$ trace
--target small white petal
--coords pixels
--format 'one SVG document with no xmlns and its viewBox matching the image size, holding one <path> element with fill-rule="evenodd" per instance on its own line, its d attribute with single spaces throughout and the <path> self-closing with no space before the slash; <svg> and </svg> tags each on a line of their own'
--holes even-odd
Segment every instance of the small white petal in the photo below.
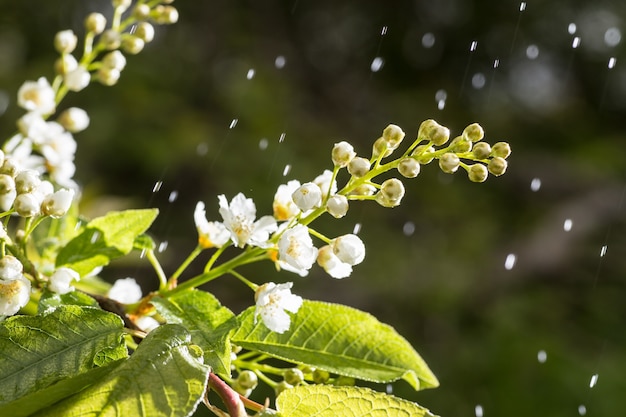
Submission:
<svg viewBox="0 0 626 417">
<path fill-rule="evenodd" d="M 74 290 L 74 287 L 70 285 L 72 281 L 80 281 L 80 276 L 77 272 L 70 268 L 65 267 L 61 267 L 56 270 L 49 278 L 48 289 L 53 292 L 60 294 L 65 294 L 70 292 Z"/>
<path fill-rule="evenodd" d="M 131 304 L 140 301 L 142 297 L 142 291 L 135 279 L 131 278 L 117 279 L 108 292 L 108 297 L 123 304 Z"/>
</svg>

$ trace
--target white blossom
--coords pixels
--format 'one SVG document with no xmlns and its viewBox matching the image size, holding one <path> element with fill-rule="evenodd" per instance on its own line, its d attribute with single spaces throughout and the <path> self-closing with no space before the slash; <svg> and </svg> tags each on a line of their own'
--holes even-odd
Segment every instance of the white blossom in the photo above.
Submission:
<svg viewBox="0 0 626 417">
<path fill-rule="evenodd" d="M 286 264 L 291 267 L 293 272 L 297 272 L 301 275 L 306 275 L 306 273 L 316 261 L 318 250 L 313 246 L 313 242 L 309 234 L 307 226 L 302 225 L 296 225 L 296 226 L 284 232 L 278 241 L 279 257 L 280 264 L 284 267 Z"/>
<path fill-rule="evenodd" d="M 74 189 L 62 189 L 50 194 L 49 194 L 44 198 L 41 206 L 41 210 L 44 215 L 47 215 L 53 218 L 59 218 L 65 215 L 71 207 L 74 195 Z"/>
<path fill-rule="evenodd" d="M 332 195 L 336 194 L 337 190 L 337 184 L 336 180 L 331 181 L 333 174 L 331 170 L 325 170 L 324 172 L 315 178 L 313 182 L 322 190 L 322 196 Z"/>
<path fill-rule="evenodd" d="M 220 247 L 227 243 L 230 238 L 230 232 L 226 228 L 223 223 L 214 221 L 213 222 L 209 222 L 206 217 L 205 204 L 202 202 L 198 202 L 194 212 L 194 220 L 198 234 L 198 239 L 199 245 L 203 247 L 203 248 Z"/>
<path fill-rule="evenodd" d="M 27 304 L 30 298 L 31 284 L 29 280 L 20 274 L 20 276 L 15 279 L 9 280 L 0 280 L 0 315 L 7 316 L 14 315 L 23 307 Z"/>
<path fill-rule="evenodd" d="M 65 294 L 75 290 L 75 288 L 71 285 L 72 281 L 80 281 L 80 275 L 74 270 L 70 268 L 64 267 L 60 267 L 50 276 L 48 285 L 48 289 L 53 292 L 60 294 Z"/>
<path fill-rule="evenodd" d="M 78 67 L 67 73 L 66 72 L 64 80 L 68 89 L 75 92 L 81 91 L 89 85 L 91 78 L 89 71 L 83 66 L 78 66 Z"/>
<path fill-rule="evenodd" d="M 21 262 L 15 257 L 10 255 L 6 255 L 0 259 L 0 279 L 5 280 L 14 280 L 22 276 L 23 266 Z"/>
<path fill-rule="evenodd" d="M 264 216 L 256 221 L 256 207 L 252 199 L 247 198 L 240 192 L 228 203 L 224 195 L 218 196 L 219 206 L 219 211 L 223 218 L 225 227 L 230 231 L 232 241 L 239 247 L 243 247 L 247 244 L 254 246 L 266 247 L 270 234 L 277 230 L 276 220 L 271 216 Z"/>
<path fill-rule="evenodd" d="M 353 234 L 347 234 L 334 239 L 331 243 L 331 245 L 333 252 L 341 261 L 350 265 L 355 265 L 361 263 L 365 256 L 365 247 L 361 239 L 357 236 Z"/>
<path fill-rule="evenodd" d="M 148 316 L 141 316 L 137 318 L 136 318 L 134 322 L 140 329 L 147 333 L 149 333 L 153 330 L 160 326 L 160 324 L 157 320 L 152 317 Z"/>
<path fill-rule="evenodd" d="M 348 199 L 343 195 L 337 194 L 330 197 L 327 202 L 326 209 L 333 217 L 338 218 L 344 217 L 347 213 L 349 206 Z"/>
<path fill-rule="evenodd" d="M 294 202 L 292 198 L 293 193 L 300 187 L 300 182 L 296 180 L 292 180 L 285 184 L 280 184 L 274 196 L 273 205 L 273 212 L 274 216 L 277 221 L 282 221 L 290 219 L 294 217 L 300 213 L 300 209 Z"/>
<path fill-rule="evenodd" d="M 322 191 L 319 186 L 314 183 L 310 182 L 302 185 L 295 190 L 292 195 L 292 199 L 298 208 L 303 211 L 307 211 L 315 207 L 319 207 L 321 203 L 322 199 Z"/>
<path fill-rule="evenodd" d="M 272 282 L 268 282 L 257 289 L 255 295 L 256 307 L 254 315 L 255 324 L 259 315 L 267 328 L 278 333 L 283 333 L 289 329 L 291 321 L 290 315 L 286 312 L 297 313 L 303 302 L 302 298 L 291 293 L 291 288 L 293 284 L 290 282 L 278 285 Z"/>
<path fill-rule="evenodd" d="M 317 262 L 331 277 L 339 279 L 349 277 L 352 272 L 352 265 L 343 262 L 335 255 L 331 246 L 327 245 L 320 248 L 318 253 Z"/>
<path fill-rule="evenodd" d="M 31 111 L 46 115 L 54 112 L 56 108 L 55 93 L 48 81 L 44 76 L 35 81 L 27 81 L 22 85 L 18 91 L 18 105 L 28 111 Z"/>
<path fill-rule="evenodd" d="M 112 299 L 123 304 L 131 304 L 140 301 L 142 297 L 142 292 L 141 288 L 134 278 L 127 277 L 127 278 L 116 280 L 108 292 L 108 298 Z"/>
</svg>

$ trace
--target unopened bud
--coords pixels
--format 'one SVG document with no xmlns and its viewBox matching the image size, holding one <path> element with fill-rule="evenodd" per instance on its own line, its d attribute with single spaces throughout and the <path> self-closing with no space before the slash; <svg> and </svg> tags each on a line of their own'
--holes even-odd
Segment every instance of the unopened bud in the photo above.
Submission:
<svg viewBox="0 0 626 417">
<path fill-rule="evenodd" d="M 109 86 L 115 85 L 118 81 L 121 75 L 120 71 L 118 69 L 105 67 L 101 67 L 98 71 L 97 76 L 99 82 L 104 85 Z"/>
<path fill-rule="evenodd" d="M 134 34 L 136 36 L 143 40 L 145 43 L 149 43 L 154 39 L 155 31 L 154 26 L 147 22 L 139 22 L 136 27 Z"/>
<path fill-rule="evenodd" d="M 150 6 L 146 5 L 148 4 L 137 4 L 133 10 L 132 14 L 134 18 L 141 21 L 144 20 L 148 19 L 150 14 Z"/>
<path fill-rule="evenodd" d="M 179 17 L 177 9 L 171 6 L 158 5 L 154 9 L 152 15 L 155 21 L 159 24 L 172 24 L 177 22 Z"/>
<path fill-rule="evenodd" d="M 488 175 L 488 171 L 487 167 L 483 164 L 478 163 L 470 166 L 468 170 L 468 176 L 470 181 L 479 183 L 483 182 L 487 179 Z"/>
<path fill-rule="evenodd" d="M 399 204 L 405 193 L 405 189 L 402 182 L 396 178 L 392 178 L 384 181 L 381 185 L 380 193 L 384 198 L 384 199 L 394 203 Z"/>
<path fill-rule="evenodd" d="M 464 153 L 468 152 L 472 150 L 472 142 L 462 136 L 458 136 L 451 142 L 450 147 L 450 148 L 453 152 L 460 153 Z"/>
<path fill-rule="evenodd" d="M 15 182 L 13 177 L 9 175 L 5 174 L 0 174 L 0 194 L 6 194 L 15 191 Z"/>
<path fill-rule="evenodd" d="M 71 71 L 65 74 L 64 80 L 66 85 L 68 89 L 72 91 L 77 92 L 82 90 L 88 86 L 90 82 L 91 76 L 89 72 L 85 67 L 79 66 Z"/>
<path fill-rule="evenodd" d="M 418 140 L 426 140 L 431 141 L 433 145 L 439 146 L 445 144 L 449 140 L 450 134 L 449 129 L 441 125 L 434 120 L 429 119 L 421 123 L 418 133 Z"/>
<path fill-rule="evenodd" d="M 102 33 L 100 40 L 100 42 L 104 45 L 105 49 L 110 50 L 114 50 L 119 48 L 121 44 L 121 34 L 114 30 L 110 29 Z"/>
<path fill-rule="evenodd" d="M 139 37 L 131 35 L 127 35 L 122 38 L 121 45 L 122 50 L 131 55 L 135 55 L 142 51 L 145 45 L 144 40 Z"/>
<path fill-rule="evenodd" d="M 348 210 L 349 206 L 348 199 L 343 195 L 337 194 L 332 196 L 328 199 L 327 206 L 326 205 L 327 210 L 332 216 L 336 218 L 340 218 L 345 216 Z"/>
<path fill-rule="evenodd" d="M 472 152 L 475 158 L 480 160 L 485 159 L 489 157 L 492 151 L 492 149 L 490 145 L 486 142 L 482 142 L 475 144 L 473 147 Z"/>
<path fill-rule="evenodd" d="M 339 167 L 343 167 L 347 166 L 350 162 L 356 155 L 356 154 L 352 145 L 345 141 L 340 142 L 335 144 L 332 150 L 332 160 L 335 166 Z"/>
<path fill-rule="evenodd" d="M 102 64 L 106 67 L 110 69 L 115 69 L 121 72 L 125 68 L 126 64 L 126 59 L 124 55 L 119 50 L 115 50 L 108 53 L 102 58 Z"/>
<path fill-rule="evenodd" d="M 236 381 L 242 388 L 247 389 L 255 389 L 258 384 L 258 378 L 256 374 L 252 371 L 248 370 L 243 370 L 238 376 Z"/>
<path fill-rule="evenodd" d="M 415 157 L 420 164 L 427 164 L 431 162 L 434 158 L 433 154 L 435 150 L 433 146 L 425 145 L 418 145 L 412 153 L 411 156 Z"/>
<path fill-rule="evenodd" d="M 320 205 L 322 198 L 322 192 L 319 186 L 313 183 L 305 183 L 298 188 L 292 195 L 293 200 L 300 210 L 305 211 L 309 210 Z"/>
<path fill-rule="evenodd" d="M 62 189 L 45 197 L 41 205 L 41 210 L 44 215 L 47 215 L 53 218 L 59 218 L 65 215 L 70 208 L 74 197 L 74 190 Z"/>
<path fill-rule="evenodd" d="M 14 202 L 14 208 L 18 215 L 22 217 L 32 217 L 38 215 L 40 212 L 40 201 L 34 194 L 30 193 L 26 193 L 17 195 Z"/>
<path fill-rule="evenodd" d="M 79 132 L 87 128 L 89 124 L 89 117 L 86 111 L 80 108 L 75 107 L 71 107 L 63 111 L 59 116 L 58 121 L 64 128 L 70 132 L 74 133 Z"/>
<path fill-rule="evenodd" d="M 452 173 L 456 172 L 460 164 L 460 160 L 458 156 L 454 153 L 448 152 L 441 156 L 439 160 L 439 165 L 443 172 L 448 173 Z"/>
<path fill-rule="evenodd" d="M 74 70 L 78 67 L 78 63 L 76 59 L 73 55 L 69 54 L 64 54 L 55 61 L 54 65 L 54 69 L 55 73 L 60 75 L 64 75 Z"/>
<path fill-rule="evenodd" d="M 285 382 L 289 384 L 294 386 L 298 385 L 304 381 L 304 375 L 302 371 L 300 369 L 296 368 L 292 368 L 285 370 L 283 376 Z"/>
<path fill-rule="evenodd" d="M 33 191 L 38 187 L 41 182 L 40 178 L 40 174 L 36 171 L 32 170 L 25 170 L 18 173 L 15 179 L 15 188 L 18 194 L 29 193 Z"/>
<path fill-rule="evenodd" d="M 106 27 L 106 23 L 107 23 L 106 19 L 102 14 L 98 13 L 90 13 L 85 20 L 85 27 L 87 31 L 95 34 L 99 34 L 103 32 Z"/>
<path fill-rule="evenodd" d="M 131 0 L 112 0 L 112 4 L 114 8 L 122 9 L 121 10 L 122 12 L 125 11 L 131 6 L 132 2 Z"/>
<path fill-rule="evenodd" d="M 478 123 L 474 123 L 469 125 L 463 130 L 462 135 L 466 140 L 473 142 L 477 142 L 484 138 L 484 130 Z"/>
<path fill-rule="evenodd" d="M 506 142 L 498 142 L 493 145 L 491 155 L 493 156 L 500 157 L 505 159 L 511 154 L 511 150 L 510 145 Z"/>
<path fill-rule="evenodd" d="M 390 149 L 386 140 L 382 136 L 374 142 L 372 152 L 372 157 L 375 159 L 379 158 L 382 155 L 383 158 L 388 156 L 392 153 L 393 149 Z"/>
<path fill-rule="evenodd" d="M 77 45 L 77 37 L 72 30 L 64 30 L 60 31 L 55 35 L 54 42 L 55 49 L 61 54 L 65 54 L 73 52 Z"/>
<path fill-rule="evenodd" d="M 347 167 L 348 172 L 353 176 L 359 178 L 365 175 L 369 172 L 371 163 L 368 159 L 360 157 L 354 157 L 350 162 Z"/>
<path fill-rule="evenodd" d="M 389 148 L 394 149 L 398 147 L 402 141 L 405 136 L 405 132 L 398 126 L 393 124 L 389 124 L 383 131 L 382 137 L 387 141 Z"/>
<path fill-rule="evenodd" d="M 488 165 L 488 168 L 489 172 L 495 176 L 499 176 L 505 173 L 507 168 L 507 162 L 504 158 L 500 157 L 493 157 L 490 161 Z"/>
<path fill-rule="evenodd" d="M 419 162 L 415 159 L 411 157 L 407 157 L 402 159 L 399 163 L 398 168 L 399 173 L 406 178 L 415 178 L 420 172 L 421 168 Z"/>
</svg>

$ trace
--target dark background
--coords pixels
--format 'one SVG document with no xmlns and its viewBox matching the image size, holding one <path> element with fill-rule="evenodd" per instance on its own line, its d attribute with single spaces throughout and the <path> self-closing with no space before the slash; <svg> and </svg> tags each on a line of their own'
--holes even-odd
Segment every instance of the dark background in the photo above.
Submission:
<svg viewBox="0 0 626 417">
<path fill-rule="evenodd" d="M 259 215 L 269 214 L 276 186 L 294 178 L 307 182 L 330 166 L 330 148 L 339 140 L 351 141 L 360 155 L 369 156 L 372 143 L 388 123 L 399 124 L 412 139 L 423 119 L 434 118 L 457 134 L 469 123 L 480 122 L 490 143 L 506 139 L 513 149 L 507 174 L 480 184 L 470 183 L 463 172 L 446 176 L 434 165 L 424 167 L 418 179 L 404 181 L 408 193 L 400 207 L 385 210 L 374 203 L 354 203 L 344 220 L 320 219 L 317 229 L 332 236 L 350 232 L 358 222 L 369 253 L 349 279 L 337 281 L 315 268 L 307 279 L 275 271 L 270 263 L 241 269 L 252 281 L 295 281 L 295 292 L 307 298 L 340 302 L 369 311 L 407 336 L 442 381 L 439 389 L 414 393 L 401 381 L 393 390 L 443 416 L 472 416 L 480 404 L 485 416 L 617 416 L 626 413 L 625 283 L 626 251 L 624 204 L 626 80 L 623 34 L 626 3 L 619 1 L 414 1 L 176 1 L 181 17 L 176 25 L 157 28 L 157 38 L 140 55 L 131 57 L 117 87 L 94 85 L 81 94 L 70 94 L 62 106 L 83 106 L 91 116 L 91 128 L 78 135 L 77 180 L 84 188 L 83 209 L 93 216 L 114 208 L 155 206 L 162 212 L 152 231 L 158 242 L 168 242 L 160 257 L 170 274 L 197 242 L 192 215 L 196 201 L 206 201 L 208 216 L 217 219 L 217 194 L 230 198 L 240 191 L 255 199 Z M 23 80 L 52 75 L 53 37 L 57 30 L 72 28 L 81 35 L 82 19 L 89 12 L 110 7 L 103 1 L 1 1 L 0 6 L 0 130 L 9 138 L 20 114 L 14 98 Z M 236 312 L 252 304 L 252 295 L 240 284 L 225 278 L 206 287 Z M 157 280 L 147 267 L 120 263 L 104 277 L 111 280 L 131 274 L 153 288 Z M 508 254 L 517 256 L 513 269 L 504 268 Z M 372 72 L 372 61 L 382 57 L 383 67 Z M 591 376 L 597 375 L 597 385 L 590 389 Z M 569 218 L 572 230 L 563 228 Z"/>
</svg>

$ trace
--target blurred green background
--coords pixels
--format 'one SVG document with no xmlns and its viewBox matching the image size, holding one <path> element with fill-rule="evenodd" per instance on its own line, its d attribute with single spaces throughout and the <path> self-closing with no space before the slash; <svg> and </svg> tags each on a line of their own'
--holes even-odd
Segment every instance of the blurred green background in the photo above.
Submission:
<svg viewBox="0 0 626 417">
<path fill-rule="evenodd" d="M 114 208 L 158 206 L 162 213 L 152 231 L 163 250 L 160 257 L 170 273 L 197 243 L 192 214 L 196 201 L 205 200 L 209 217 L 218 219 L 217 194 L 231 197 L 240 191 L 255 199 L 259 214 L 269 214 L 276 186 L 294 178 L 306 183 L 330 166 L 330 148 L 339 140 L 351 141 L 360 155 L 369 156 L 372 143 L 388 123 L 399 124 L 411 139 L 423 119 L 434 118 L 457 134 L 469 123 L 480 122 L 490 143 L 506 139 L 513 149 L 507 174 L 480 184 L 469 183 L 464 172 L 446 176 L 434 165 L 425 167 L 418 178 L 404 181 L 408 192 L 400 207 L 385 210 L 374 203 L 353 204 L 344 220 L 321 219 L 317 229 L 332 236 L 352 231 L 358 223 L 369 253 L 349 279 L 337 281 L 315 268 L 307 278 L 276 272 L 271 264 L 256 265 L 243 271 L 252 280 L 295 281 L 295 292 L 307 298 L 339 302 L 369 311 L 407 336 L 442 381 L 439 389 L 415 393 L 404 383 L 393 384 L 394 393 L 418 402 L 443 416 L 626 416 L 626 338 L 623 325 L 626 314 L 626 219 L 624 212 L 626 137 L 626 57 L 623 38 L 626 3 L 619 1 L 581 1 L 525 2 L 476 0 L 352 1 L 176 1 L 181 17 L 176 25 L 157 28 L 157 38 L 140 55 L 131 57 L 117 87 L 94 85 L 81 94 L 70 94 L 63 105 L 84 107 L 91 116 L 91 128 L 78 135 L 77 180 L 84 188 L 84 209 L 92 216 Z M 13 99 L 23 80 L 52 75 L 52 39 L 57 30 L 74 28 L 80 35 L 84 16 L 93 10 L 111 11 L 107 1 L 1 1 L 0 6 L 0 132 L 9 138 L 21 113 Z M 245 287 L 226 278 L 207 287 L 236 313 L 253 302 Z M 121 263 L 104 275 L 108 280 L 133 275 L 148 287 L 157 281 L 146 265 Z"/>
</svg>

